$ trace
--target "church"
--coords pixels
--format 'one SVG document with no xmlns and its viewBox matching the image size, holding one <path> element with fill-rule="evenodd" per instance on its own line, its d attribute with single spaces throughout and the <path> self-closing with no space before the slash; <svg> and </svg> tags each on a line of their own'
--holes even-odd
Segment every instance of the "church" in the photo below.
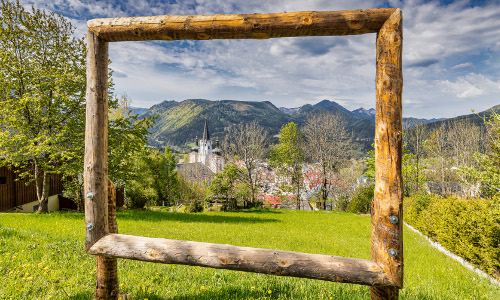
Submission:
<svg viewBox="0 0 500 300">
<path fill-rule="evenodd" d="M 220 148 L 219 142 L 220 141 L 216 140 L 215 148 L 212 150 L 212 142 L 209 135 L 207 120 L 205 120 L 204 130 L 202 139 L 200 141 L 196 137 L 196 142 L 189 155 L 189 163 L 201 163 L 210 169 L 214 173 L 221 173 L 225 164 L 224 158 L 221 156 L 222 151 Z"/>
</svg>

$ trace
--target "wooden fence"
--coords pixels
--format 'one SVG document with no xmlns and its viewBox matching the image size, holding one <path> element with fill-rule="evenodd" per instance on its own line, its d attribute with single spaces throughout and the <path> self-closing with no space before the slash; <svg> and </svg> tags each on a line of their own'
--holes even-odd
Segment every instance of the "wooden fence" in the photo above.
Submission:
<svg viewBox="0 0 500 300">
<path fill-rule="evenodd" d="M 84 172 L 86 240 L 86 251 L 90 254 L 112 258 L 123 258 L 155 262 L 183 264 L 325 280 L 370 285 L 372 299 L 397 299 L 403 281 L 402 201 L 403 197 L 401 165 L 402 153 L 402 103 L 401 99 L 403 83 L 402 72 L 402 11 L 390 8 L 330 12 L 298 12 L 271 14 L 192 16 L 164 16 L 100 19 L 88 21 L 87 42 L 87 113 Z M 272 250 L 121 235 L 116 233 L 109 224 L 114 223 L 113 211 L 108 209 L 107 166 L 108 124 L 108 42 L 156 40 L 259 39 L 302 36 L 356 35 L 377 32 L 376 49 L 376 76 L 375 80 L 376 102 L 375 158 L 376 162 L 375 194 L 372 206 L 371 245 L 371 260 L 347 258 Z M 109 263 L 104 266 L 98 264 L 97 298 L 117 299 L 116 285 L 110 283 L 108 291 L 102 285 L 116 275 L 116 264 Z"/>
<path fill-rule="evenodd" d="M 23 205 L 38 200 L 36 194 L 36 187 L 34 182 L 28 183 L 29 180 L 19 178 L 16 173 L 17 169 L 13 167 L 0 167 L 0 211 L 4 211 L 9 210 L 17 206 Z M 58 174 L 51 174 L 50 183 L 49 195 L 61 194 L 63 187 L 62 176 Z"/>
</svg>

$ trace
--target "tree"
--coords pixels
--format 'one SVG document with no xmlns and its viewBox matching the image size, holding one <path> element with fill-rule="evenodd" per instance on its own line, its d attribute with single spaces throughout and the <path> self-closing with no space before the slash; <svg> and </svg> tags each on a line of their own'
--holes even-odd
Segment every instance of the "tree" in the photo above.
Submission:
<svg viewBox="0 0 500 300">
<path fill-rule="evenodd" d="M 35 183 L 39 205 L 38 212 L 47 212 L 50 174 L 62 172 L 60 166 L 69 161 L 74 161 L 80 154 L 79 149 L 71 146 L 83 142 L 84 124 L 81 117 L 85 115 L 85 45 L 83 39 L 76 39 L 72 37 L 74 30 L 71 24 L 62 16 L 34 9 L 27 11 L 17 2 L 7 2 L 2 0 L 0 4 L 0 67 L 0 122 L 2 129 L 0 136 L 0 156 L 3 164 L 11 164 L 21 169 L 19 176 L 29 178 Z"/>
<path fill-rule="evenodd" d="M 472 196 L 471 193 L 475 191 L 474 187 L 477 183 L 477 178 L 466 171 L 464 173 L 464 169 L 472 169 L 481 170 L 481 164 L 473 157 L 479 153 L 485 153 L 487 142 L 487 138 L 485 134 L 485 128 L 482 126 L 475 125 L 469 118 L 453 120 L 450 124 L 450 129 L 448 132 L 448 139 L 451 150 L 451 157 L 454 167 L 459 168 L 457 174 L 462 184 L 462 192 L 468 196 Z"/>
<path fill-rule="evenodd" d="M 279 167 L 282 173 L 291 178 L 291 186 L 295 193 L 297 209 L 300 209 L 300 192 L 302 185 L 302 168 L 304 161 L 304 156 L 302 151 L 303 147 L 303 140 L 295 122 L 290 122 L 290 123 L 283 125 L 280 131 L 279 143 L 271 152 L 271 162 L 273 166 Z"/>
<path fill-rule="evenodd" d="M 227 164 L 224 168 L 223 173 L 217 173 L 216 177 L 213 179 L 207 189 L 210 198 L 215 199 L 222 199 L 222 210 L 225 211 L 231 208 L 236 208 L 235 197 L 235 190 L 237 181 L 240 177 L 238 167 L 234 164 Z"/>
<path fill-rule="evenodd" d="M 425 179 L 424 173 L 422 171 L 427 167 L 422 162 L 422 160 L 417 157 L 417 155 L 410 153 L 405 143 L 403 147 L 402 173 L 403 177 L 403 188 L 404 196 L 407 197 L 415 193 L 421 192 L 422 190 Z"/>
<path fill-rule="evenodd" d="M 129 109 L 131 101 L 124 93 L 118 97 L 114 96 L 110 99 L 109 104 L 108 135 L 108 176 L 115 184 L 119 188 L 124 188 L 142 175 L 136 171 L 138 164 L 137 160 L 146 155 L 144 146 L 147 142 L 147 138 L 148 130 L 152 125 L 154 121 L 153 117 L 139 119 L 137 115 L 132 113 Z M 84 136 L 80 134 L 79 138 L 74 140 L 72 145 L 66 145 L 74 150 L 75 153 L 80 153 L 71 160 L 68 160 L 59 166 L 59 171 L 64 174 L 64 193 L 66 197 L 73 197 L 79 211 L 83 211 L 84 201 L 82 193 L 83 183 L 82 170 L 84 155 Z M 82 122 L 84 122 L 84 116 L 82 116 Z"/>
<path fill-rule="evenodd" d="M 447 181 L 450 176 L 449 171 L 450 167 L 449 152 L 449 148 L 447 142 L 447 132 L 448 126 L 446 123 L 442 123 L 439 127 L 435 129 L 430 133 L 429 138 L 425 140 L 424 145 L 429 158 L 429 162 L 433 164 L 438 171 L 437 181 L 443 184 Z"/>
<path fill-rule="evenodd" d="M 348 158 L 352 140 L 351 135 L 347 130 L 347 121 L 344 116 L 339 113 L 331 114 L 316 114 L 309 117 L 306 124 L 302 130 L 304 137 L 304 146 L 305 152 L 311 161 L 319 166 L 321 177 L 321 197 L 320 208 L 325 210 L 328 196 L 327 182 L 329 177 L 332 178 L 334 174 L 338 172 L 338 166 L 344 159 Z"/>
<path fill-rule="evenodd" d="M 173 204 L 175 199 L 179 198 L 179 183 L 178 174 L 176 170 L 176 160 L 169 147 L 167 147 L 162 155 L 156 150 L 150 150 L 150 155 L 145 159 L 150 172 L 150 178 L 152 182 L 152 187 L 156 192 L 158 196 L 156 205 L 167 203 L 167 205 Z"/>
<path fill-rule="evenodd" d="M 135 161 L 144 155 L 149 155 L 150 153 L 144 154 L 147 137 L 156 117 L 140 118 L 129 109 L 132 101 L 126 94 L 112 98 L 109 105 L 110 109 L 108 125 L 108 177 L 114 182 L 117 187 L 124 187 L 132 180 L 136 180 L 138 175 L 135 171 L 136 165 Z M 170 150 L 166 150 L 164 154 L 171 153 Z M 83 159 L 81 164 L 83 166 Z"/>
<path fill-rule="evenodd" d="M 156 149 L 152 149 L 144 147 L 142 153 L 138 152 L 138 157 L 135 161 L 134 167 L 131 168 L 136 176 L 127 182 L 126 188 L 129 201 L 129 206 L 133 208 L 142 208 L 146 205 L 172 204 L 180 197 L 179 188 L 179 178 L 176 169 L 176 164 L 175 157 L 167 146 L 163 154 Z"/>
<path fill-rule="evenodd" d="M 200 183 L 196 182 L 192 182 L 188 180 L 180 174 L 178 174 L 179 178 L 179 197 L 184 201 L 189 202 L 189 212 L 197 212 L 203 210 L 203 202 L 206 196 L 206 190 Z"/>
<path fill-rule="evenodd" d="M 481 166 L 483 170 L 473 167 L 463 167 L 462 170 L 471 177 L 481 181 L 483 188 L 482 187 L 484 194 L 491 196 L 500 194 L 500 114 L 493 111 L 492 115 L 488 119 L 484 119 L 488 130 L 487 140 L 489 148 L 486 154 L 476 153 L 474 157 Z"/>
<path fill-rule="evenodd" d="M 224 151 L 230 162 L 240 158 L 245 164 L 241 180 L 247 183 L 250 190 L 250 201 L 251 205 L 254 205 L 256 200 L 256 171 L 257 163 L 264 158 L 266 149 L 264 143 L 267 136 L 267 133 L 264 128 L 254 121 L 250 123 L 241 123 L 238 125 L 230 127 L 223 143 Z"/>
<path fill-rule="evenodd" d="M 403 172 L 407 171 L 408 175 L 413 178 L 413 185 L 405 185 L 405 192 L 411 193 L 420 191 L 423 185 L 425 179 L 422 173 L 426 166 L 423 163 L 425 152 L 425 147 L 424 149 L 425 141 L 428 136 L 428 131 L 426 126 L 420 121 L 413 119 L 403 123 L 403 142 L 405 150 L 403 161 Z"/>
</svg>

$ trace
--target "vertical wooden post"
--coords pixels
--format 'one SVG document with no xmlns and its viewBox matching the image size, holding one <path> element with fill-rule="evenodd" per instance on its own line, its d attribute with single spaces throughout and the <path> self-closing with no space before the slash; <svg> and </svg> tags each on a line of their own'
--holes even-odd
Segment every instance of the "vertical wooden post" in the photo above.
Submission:
<svg viewBox="0 0 500 300">
<path fill-rule="evenodd" d="M 371 286 L 371 299 L 397 299 L 399 290 L 403 284 L 403 258 L 402 211 L 403 187 L 401 166 L 402 162 L 402 88 L 403 84 L 402 73 L 402 12 L 398 8 L 384 24 L 377 35 L 376 54 L 376 122 L 375 145 L 376 174 L 375 179 L 375 196 L 372 204 L 371 233 L 371 257 L 382 269 L 394 283 L 397 287 L 389 287 Z"/>
<path fill-rule="evenodd" d="M 97 274 L 95 298 L 96 299 L 114 300 L 118 298 L 119 292 L 119 285 L 117 271 L 117 259 L 112 257 L 97 256 Z M 108 198 L 108 225 L 109 233 L 118 233 L 116 218 L 116 190 L 114 184 L 107 178 Z"/>
<path fill-rule="evenodd" d="M 108 131 L 107 127 L 108 119 L 108 42 L 104 41 L 88 30 L 87 35 L 87 79 L 86 102 L 86 121 L 85 144 L 84 178 L 85 214 L 86 236 L 85 245 L 87 252 L 93 244 L 108 233 L 108 210 L 107 199 L 108 195 L 107 182 L 107 159 Z"/>
</svg>

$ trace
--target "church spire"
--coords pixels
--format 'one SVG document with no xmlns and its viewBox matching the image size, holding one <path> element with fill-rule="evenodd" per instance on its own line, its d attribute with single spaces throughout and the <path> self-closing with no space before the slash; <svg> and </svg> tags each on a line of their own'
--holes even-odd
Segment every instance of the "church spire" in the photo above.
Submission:
<svg viewBox="0 0 500 300">
<path fill-rule="evenodd" d="M 201 139 L 205 140 L 209 140 L 210 139 L 209 136 L 207 121 L 206 119 L 205 121 L 204 129 L 203 138 Z"/>
</svg>

